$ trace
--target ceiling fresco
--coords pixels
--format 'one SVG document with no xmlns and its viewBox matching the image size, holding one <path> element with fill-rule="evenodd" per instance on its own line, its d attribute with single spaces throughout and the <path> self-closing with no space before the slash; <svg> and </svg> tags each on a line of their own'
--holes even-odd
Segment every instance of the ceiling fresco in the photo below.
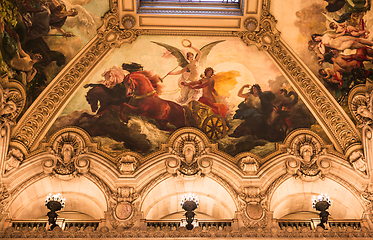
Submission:
<svg viewBox="0 0 373 240">
<path fill-rule="evenodd" d="M 333 51 L 311 38 L 312 34 L 332 34 L 334 30 L 329 27 L 330 21 L 353 32 L 343 31 L 343 37 L 358 39 L 369 47 L 370 6 L 351 10 L 347 3 L 332 13 L 326 1 L 302 3 L 288 0 L 289 10 L 285 12 L 279 7 L 280 1 L 263 2 L 263 9 L 271 5 L 271 13 L 264 11 L 260 24 L 254 17 L 248 17 L 236 31 L 194 31 L 154 29 L 144 29 L 142 16 L 124 15 L 127 10 L 126 2 L 92 1 L 66 0 L 14 2 L 4 0 L 13 11 L 11 17 L 3 12 L 2 71 L 8 75 L 12 82 L 22 85 L 25 92 L 26 103 L 22 113 L 18 115 L 19 122 L 12 133 L 13 145 L 29 153 L 38 148 L 38 143 L 51 137 L 62 128 L 76 127 L 85 131 L 99 145 L 101 150 L 113 156 L 132 151 L 146 156 L 158 149 L 161 143 L 165 143 L 176 130 L 186 127 L 203 132 L 221 151 L 233 156 L 248 152 L 263 158 L 278 149 L 278 144 L 283 142 L 290 133 L 298 129 L 309 129 L 323 138 L 326 143 L 333 143 L 337 151 L 347 152 L 360 148 L 360 134 L 355 127 L 356 123 L 372 121 L 369 100 L 365 93 L 365 83 L 370 75 L 370 48 L 363 48 L 363 53 L 339 56 L 349 67 L 349 71 L 342 70 L 334 73 L 336 66 L 327 62 L 326 50 L 330 56 Z M 19 57 L 23 49 L 29 54 L 28 70 L 16 69 L 5 45 L 20 50 L 14 55 Z M 60 24 L 40 30 L 45 22 L 44 15 Z M 334 77 L 327 80 L 320 69 Z M 42 57 L 39 61 L 32 60 L 39 52 Z M 22 23 L 31 30 L 22 32 Z M 352 28 L 352 18 L 360 23 Z M 337 23 L 343 18 L 347 18 L 345 23 Z M 364 34 L 361 38 L 349 34 Z M 360 66 L 351 66 L 358 61 Z"/>
<path fill-rule="evenodd" d="M 101 16 L 109 10 L 109 3 L 105 1 L 75 0 L 64 0 L 42 1 L 37 0 L 15 1 L 4 0 L 1 12 L 2 37 L 0 71 L 0 75 L 7 74 L 22 83 L 25 87 L 27 94 L 27 100 L 26 105 L 30 106 L 32 103 L 53 79 L 68 63 L 96 34 L 96 29 L 102 25 Z"/>
<path fill-rule="evenodd" d="M 83 86 L 79 89 L 57 119 L 49 131 L 49 135 L 61 128 L 69 126 L 77 126 L 88 132 L 96 141 L 101 143 L 102 149 L 108 152 L 135 151 L 146 155 L 157 149 L 160 143 L 165 142 L 174 130 L 184 127 L 194 127 L 205 133 L 212 142 L 218 143 L 219 149 L 234 156 L 241 152 L 250 152 L 263 156 L 276 149 L 275 143 L 283 141 L 288 133 L 295 129 L 306 128 L 321 131 L 316 121 L 288 82 L 265 52 L 259 50 L 254 46 L 248 46 L 237 38 L 146 36 L 141 36 L 130 44 L 124 44 L 119 48 L 114 49 L 84 80 Z M 187 52 L 193 53 L 192 57 L 186 61 Z M 213 68 L 213 75 L 209 72 L 209 68 Z"/>
<path fill-rule="evenodd" d="M 371 116 L 360 107 L 360 112 L 357 108 L 354 99 L 354 95 L 358 89 L 357 85 L 366 83 L 369 85 L 372 78 L 372 52 L 371 47 L 373 43 L 371 34 L 373 25 L 373 12 L 371 9 L 371 3 L 369 0 L 333 1 L 313 0 L 315 1 L 290 1 L 273 1 L 273 13 L 278 21 L 277 28 L 282 32 L 281 36 L 312 71 L 330 92 L 337 101 L 345 110 L 353 120 L 359 123 L 364 122 L 371 121 Z M 287 5 L 287 12 L 281 11 L 280 5 Z"/>
</svg>

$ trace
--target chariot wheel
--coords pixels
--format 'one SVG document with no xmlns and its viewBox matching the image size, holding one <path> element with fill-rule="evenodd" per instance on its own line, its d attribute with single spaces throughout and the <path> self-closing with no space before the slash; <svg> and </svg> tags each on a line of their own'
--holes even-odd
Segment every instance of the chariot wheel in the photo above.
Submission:
<svg viewBox="0 0 373 240">
<path fill-rule="evenodd" d="M 219 139 L 223 138 L 226 134 L 227 132 L 227 128 L 225 119 L 219 115 L 214 114 L 206 118 L 203 123 L 202 128 L 201 130 L 211 139 Z"/>
</svg>

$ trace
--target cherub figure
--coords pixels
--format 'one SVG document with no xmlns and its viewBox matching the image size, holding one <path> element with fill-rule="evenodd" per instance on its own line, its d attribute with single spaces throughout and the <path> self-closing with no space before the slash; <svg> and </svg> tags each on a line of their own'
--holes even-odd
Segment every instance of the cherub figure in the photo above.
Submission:
<svg viewBox="0 0 373 240">
<path fill-rule="evenodd" d="M 329 27 L 335 31 L 337 37 L 339 36 L 348 35 L 356 37 L 360 37 L 367 38 L 370 32 L 366 30 L 360 30 L 353 26 L 349 25 L 348 26 L 345 22 L 343 23 L 339 23 L 339 24 L 335 22 L 331 22 L 329 25 Z"/>
</svg>

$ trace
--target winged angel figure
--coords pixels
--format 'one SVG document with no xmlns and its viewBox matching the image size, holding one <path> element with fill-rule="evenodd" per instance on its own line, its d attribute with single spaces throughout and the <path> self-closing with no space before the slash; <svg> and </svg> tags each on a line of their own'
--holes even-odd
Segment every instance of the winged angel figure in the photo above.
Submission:
<svg viewBox="0 0 373 240">
<path fill-rule="evenodd" d="M 152 42 L 165 48 L 174 56 L 175 56 L 178 62 L 178 66 L 177 66 L 164 77 L 164 78 L 169 75 L 182 75 L 179 79 L 178 84 L 180 88 L 180 98 L 176 100 L 181 104 L 188 104 L 192 100 L 196 100 L 201 96 L 200 89 L 193 89 L 185 85 L 185 83 L 189 83 L 195 81 L 199 79 L 202 72 L 203 66 L 207 58 L 207 56 L 215 45 L 226 40 L 215 41 L 208 44 L 204 46 L 200 49 L 193 47 L 191 41 L 187 39 L 182 40 L 182 46 L 193 49 L 196 53 L 196 55 L 191 52 L 187 52 L 186 57 L 181 50 L 168 44 L 156 42 L 152 41 Z M 174 71 L 180 66 L 183 69 Z"/>
</svg>

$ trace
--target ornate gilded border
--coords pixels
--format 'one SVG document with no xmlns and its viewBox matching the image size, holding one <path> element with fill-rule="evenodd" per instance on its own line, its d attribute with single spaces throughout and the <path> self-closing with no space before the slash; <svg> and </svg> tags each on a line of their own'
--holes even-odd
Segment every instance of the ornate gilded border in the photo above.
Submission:
<svg viewBox="0 0 373 240">
<path fill-rule="evenodd" d="M 265 50 L 282 71 L 321 125 L 333 143 L 337 150 L 347 156 L 357 149 L 362 149 L 360 132 L 355 128 L 354 124 L 344 111 L 317 79 L 302 62 L 280 38 L 280 33 L 275 29 L 276 20 L 270 13 L 270 1 L 264 1 L 262 5 L 262 13 L 259 23 L 259 31 L 188 31 L 157 29 L 140 30 L 132 28 L 123 30 L 119 28 L 120 20 L 117 12 L 118 2 L 113 0 L 111 4 L 111 10 L 103 18 L 104 24 L 98 31 L 97 35 L 64 69 L 45 90 L 23 116 L 12 132 L 11 146 L 19 148 L 26 156 L 38 148 L 40 142 L 64 106 L 82 83 L 85 76 L 97 65 L 101 62 L 114 47 L 118 47 L 124 42 L 132 42 L 140 35 L 210 36 L 229 37 L 239 37 L 248 45 L 255 45 L 261 50 Z"/>
</svg>

